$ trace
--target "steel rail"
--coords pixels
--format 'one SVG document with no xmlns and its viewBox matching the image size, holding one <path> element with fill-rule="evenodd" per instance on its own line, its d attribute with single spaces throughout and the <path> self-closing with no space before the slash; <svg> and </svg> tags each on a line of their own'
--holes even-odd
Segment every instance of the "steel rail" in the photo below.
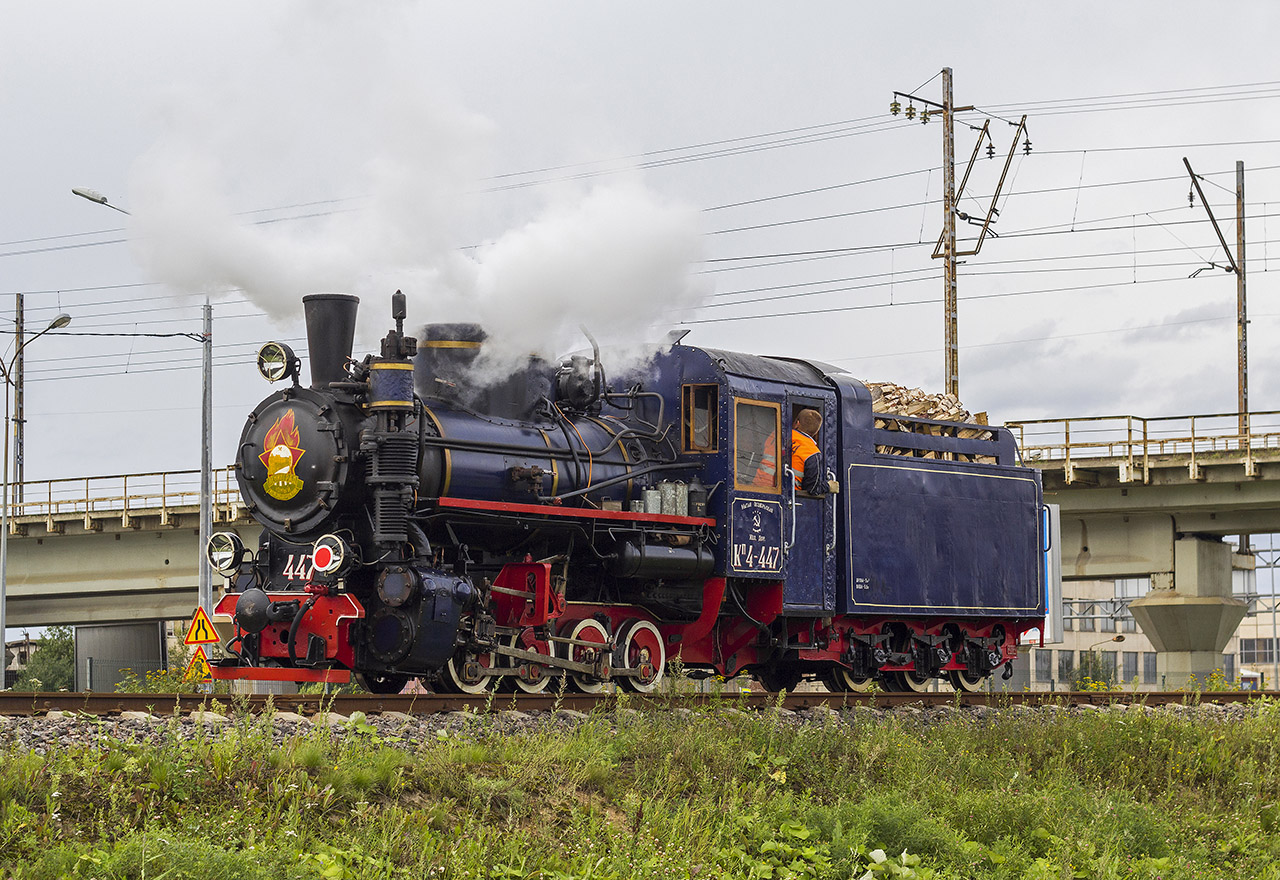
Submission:
<svg viewBox="0 0 1280 880">
<path fill-rule="evenodd" d="M 469 695 L 439 694 L 353 695 L 349 694 L 261 695 L 115 693 L 28 693 L 0 692 L 0 716 L 35 717 L 57 710 L 93 717 L 109 717 L 131 710 L 164 716 L 211 709 L 215 703 L 232 714 L 261 714 L 269 708 L 306 715 L 326 712 L 348 715 L 358 710 L 368 715 L 395 712 L 418 716 L 460 711 L 489 715 L 512 709 L 524 712 L 564 709 L 586 712 L 624 707 L 638 710 L 734 708 L 760 710 L 776 707 L 797 711 L 824 706 L 837 710 L 859 706 L 886 709 L 908 706 L 984 706 L 997 708 L 1017 706 L 1068 706 L 1233 704 L 1280 699 L 1280 691 L 1166 692 L 1102 692 L 852 693 L 803 692 L 785 695 L 762 693 L 738 694 L 566 694 Z"/>
</svg>

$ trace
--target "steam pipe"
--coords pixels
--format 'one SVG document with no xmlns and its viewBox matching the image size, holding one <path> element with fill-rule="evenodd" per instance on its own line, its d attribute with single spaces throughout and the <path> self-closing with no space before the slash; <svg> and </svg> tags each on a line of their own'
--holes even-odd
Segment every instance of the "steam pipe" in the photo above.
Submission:
<svg viewBox="0 0 1280 880">
<path fill-rule="evenodd" d="M 303 604 L 297 612 L 292 620 L 288 634 L 288 656 L 291 664 L 296 667 L 298 663 L 295 646 L 295 639 L 302 620 L 310 609 L 314 606 L 320 594 L 312 594 Z"/>
<path fill-rule="evenodd" d="M 578 496 L 652 473 L 671 470 L 684 470 L 698 468 L 703 464 L 696 462 L 675 462 L 654 464 L 625 473 L 594 484 L 590 486 L 557 495 L 546 500 L 553 501 L 559 501 Z"/>
<path fill-rule="evenodd" d="M 422 445 L 427 446 L 445 448 L 459 451 L 480 452 L 498 452 L 527 455 L 534 457 L 571 461 L 575 458 L 574 454 L 580 447 L 571 447 L 563 449 L 498 443 L 480 440 L 464 441 L 446 437 L 434 437 L 428 436 L 422 438 Z M 608 451 L 609 445 L 600 452 L 590 452 L 594 458 L 598 458 Z M 626 462 L 609 462 L 613 464 L 622 465 Z"/>
</svg>

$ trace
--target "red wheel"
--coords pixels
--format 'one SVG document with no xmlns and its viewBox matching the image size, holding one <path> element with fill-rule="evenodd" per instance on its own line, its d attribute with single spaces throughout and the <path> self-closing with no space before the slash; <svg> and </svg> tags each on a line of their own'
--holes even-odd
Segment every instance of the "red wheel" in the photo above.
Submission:
<svg viewBox="0 0 1280 880">
<path fill-rule="evenodd" d="M 656 626 L 649 621 L 633 619 L 625 622 L 619 630 L 613 665 L 615 669 L 634 670 L 635 674 L 618 676 L 622 683 L 630 689 L 642 693 L 650 693 L 657 689 L 664 677 L 666 657 L 664 641 Z"/>
<path fill-rule="evenodd" d="M 509 656 L 508 660 L 514 669 L 511 677 L 518 689 L 524 692 L 533 694 L 545 692 L 552 682 L 553 678 L 547 666 Z M 553 644 L 537 637 L 532 627 L 527 627 L 518 634 L 512 637 L 508 643 L 510 647 L 536 652 L 551 657 L 555 656 Z"/>
<path fill-rule="evenodd" d="M 584 619 L 573 624 L 568 636 L 571 641 L 591 643 L 591 644 L 572 644 L 568 646 L 568 659 L 579 663 L 596 664 L 601 654 L 608 648 L 610 639 L 607 631 L 601 623 L 594 619 Z M 607 682 L 594 675 L 575 671 L 569 673 L 571 682 L 581 691 L 593 694 L 603 692 Z"/>
</svg>

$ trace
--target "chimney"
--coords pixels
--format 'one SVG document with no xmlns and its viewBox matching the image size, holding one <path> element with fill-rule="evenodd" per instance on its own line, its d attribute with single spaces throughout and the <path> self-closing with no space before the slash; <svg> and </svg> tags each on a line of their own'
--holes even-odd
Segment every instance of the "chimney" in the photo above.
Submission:
<svg viewBox="0 0 1280 880">
<path fill-rule="evenodd" d="M 324 391 L 331 382 L 341 381 L 346 377 L 344 367 L 352 352 L 359 298 L 350 294 L 324 293 L 303 296 L 312 382 L 311 389 Z"/>
</svg>

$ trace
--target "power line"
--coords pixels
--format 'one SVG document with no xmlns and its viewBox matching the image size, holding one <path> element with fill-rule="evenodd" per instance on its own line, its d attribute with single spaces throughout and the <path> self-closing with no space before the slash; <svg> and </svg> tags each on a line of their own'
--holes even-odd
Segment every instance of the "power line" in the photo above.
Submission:
<svg viewBox="0 0 1280 880">
<path fill-rule="evenodd" d="M 738 321 L 837 313 L 936 304 L 941 302 L 940 298 L 899 301 L 891 303 L 876 303 L 796 311 L 716 318 L 682 320 L 676 323 L 680 326 Z M 1081 285 L 1044 289 L 981 294 L 960 297 L 961 300 L 972 301 L 1041 295 L 1055 293 L 1086 291 L 1099 291 L 1099 285 Z M 1127 287 L 1149 284 L 1191 281 L 1183 275 L 1175 278 L 1145 279 L 1116 284 L 1102 285 L 1106 288 Z"/>
<path fill-rule="evenodd" d="M 1232 321 L 1236 319 L 1234 314 L 1227 316 L 1160 323 L 1119 328 L 1072 333 L 970 344 L 965 348 L 978 348 L 1025 344 L 1033 342 L 1050 341 L 1120 333 L 1127 333 L 1176 326 Z M 824 358 L 823 361 L 837 364 L 863 360 L 875 360 L 937 353 L 938 348 L 911 351 L 896 352 L 840 358 Z M 1260 319 L 1268 319 L 1280 317 L 1280 313 L 1254 316 Z"/>
</svg>

